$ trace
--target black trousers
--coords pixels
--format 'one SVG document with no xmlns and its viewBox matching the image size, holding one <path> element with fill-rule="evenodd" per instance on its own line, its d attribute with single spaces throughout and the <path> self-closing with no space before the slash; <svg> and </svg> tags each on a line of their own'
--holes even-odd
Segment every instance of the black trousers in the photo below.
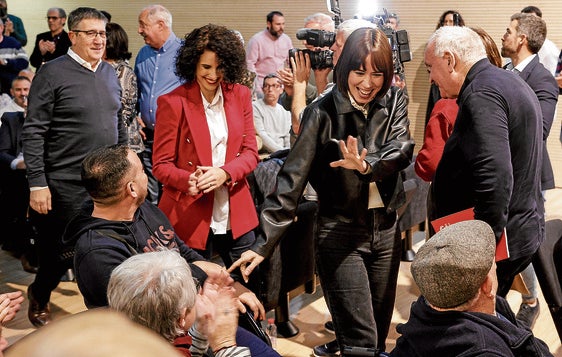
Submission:
<svg viewBox="0 0 562 357">
<path fill-rule="evenodd" d="M 39 269 L 34 281 L 30 287 L 36 300 L 42 305 L 49 302 L 51 293 L 58 285 L 61 278 L 69 268 L 72 268 L 72 259 L 63 260 L 61 255 L 65 249 L 65 245 L 63 245 L 62 237 L 66 226 L 72 217 L 78 213 L 81 207 L 88 196 L 86 191 L 79 180 L 64 180 L 48 179 L 48 184 L 52 198 L 52 210 L 46 215 L 39 214 L 32 210 L 32 219 L 38 231 L 39 235 L 36 243 L 39 265 Z"/>
</svg>

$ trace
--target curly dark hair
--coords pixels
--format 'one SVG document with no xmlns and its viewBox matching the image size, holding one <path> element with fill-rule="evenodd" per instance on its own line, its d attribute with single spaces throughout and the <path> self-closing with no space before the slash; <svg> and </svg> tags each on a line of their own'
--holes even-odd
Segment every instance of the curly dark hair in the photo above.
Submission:
<svg viewBox="0 0 562 357">
<path fill-rule="evenodd" d="M 187 82 L 193 82 L 195 78 L 196 67 L 201 55 L 206 50 L 216 53 L 219 63 L 219 68 L 223 71 L 224 81 L 231 84 L 242 82 L 246 73 L 245 51 L 241 42 L 237 34 L 233 31 L 223 26 L 212 24 L 208 24 L 199 28 L 195 29 L 185 37 L 184 43 L 178 52 L 176 63 L 176 75 Z"/>
</svg>

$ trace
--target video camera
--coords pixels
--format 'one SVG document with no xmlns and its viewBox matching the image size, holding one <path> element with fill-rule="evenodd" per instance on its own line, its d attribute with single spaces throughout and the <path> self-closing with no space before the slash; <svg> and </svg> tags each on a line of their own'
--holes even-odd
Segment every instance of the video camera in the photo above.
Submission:
<svg viewBox="0 0 562 357">
<path fill-rule="evenodd" d="M 304 28 L 297 31 L 296 36 L 298 40 L 306 40 L 307 44 L 316 47 L 331 47 L 335 41 L 335 33 L 316 29 L 308 29 Z M 312 69 L 316 69 L 333 68 L 333 51 L 329 50 L 314 50 L 293 48 L 289 50 L 289 57 L 293 59 L 298 52 L 302 52 L 309 55 Z"/>
<path fill-rule="evenodd" d="M 388 26 L 387 24 L 389 16 L 387 10 L 383 8 L 383 14 L 380 14 L 369 17 L 361 17 L 373 23 L 384 32 L 388 39 L 393 53 L 394 72 L 398 74 L 404 74 L 404 62 L 411 61 L 411 54 L 409 44 L 409 37 L 406 30 L 400 30 L 396 31 Z"/>
</svg>

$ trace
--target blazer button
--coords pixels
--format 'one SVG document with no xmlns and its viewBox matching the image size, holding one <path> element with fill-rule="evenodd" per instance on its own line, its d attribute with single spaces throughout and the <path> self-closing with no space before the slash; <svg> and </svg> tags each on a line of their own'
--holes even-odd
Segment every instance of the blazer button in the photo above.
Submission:
<svg viewBox="0 0 562 357">
<path fill-rule="evenodd" d="M 190 160 L 188 163 L 189 166 L 193 166 L 193 164 Z"/>
<path fill-rule="evenodd" d="M 191 143 L 191 140 L 188 138 L 186 138 L 186 142 L 189 143 Z"/>
<path fill-rule="evenodd" d="M 239 157 L 241 155 L 239 151 L 236 155 L 236 157 Z"/>
</svg>

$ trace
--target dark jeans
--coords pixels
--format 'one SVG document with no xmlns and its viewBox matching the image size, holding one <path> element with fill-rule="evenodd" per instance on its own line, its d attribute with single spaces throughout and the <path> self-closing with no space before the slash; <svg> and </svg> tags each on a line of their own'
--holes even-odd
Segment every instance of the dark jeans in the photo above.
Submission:
<svg viewBox="0 0 562 357">
<path fill-rule="evenodd" d="M 32 210 L 32 219 L 38 231 L 39 235 L 36 243 L 39 263 L 39 269 L 34 281 L 30 287 L 36 300 L 42 305 L 44 305 L 49 302 L 51 293 L 57 286 L 61 278 L 69 268 L 72 268 L 72 260 L 63 261 L 60 256 L 65 247 L 62 242 L 62 238 L 66 225 L 74 215 L 78 213 L 84 201 L 87 199 L 88 195 L 80 181 L 48 179 L 48 185 L 51 193 L 52 209 L 47 215 L 42 215 Z"/>
<path fill-rule="evenodd" d="M 374 347 L 384 351 L 393 312 L 401 250 L 401 236 L 397 229 L 395 213 L 386 214 L 381 210 L 373 210 L 375 216 L 372 228 L 344 222 L 326 217 L 318 217 L 318 233 L 315 246 L 317 267 L 324 295 L 333 320 L 336 336 L 341 350 L 344 346 L 363 347 Z"/>
<path fill-rule="evenodd" d="M 250 231 L 244 234 L 237 239 L 233 239 L 232 233 L 229 229 L 225 234 L 214 234 L 211 229 L 208 236 L 205 250 L 200 250 L 196 249 L 197 252 L 207 259 L 211 259 L 214 253 L 218 253 L 227 268 L 242 255 L 242 253 L 249 249 L 254 243 L 256 239 L 253 231 Z"/>
<path fill-rule="evenodd" d="M 512 260 L 508 259 L 496 263 L 497 268 L 496 273 L 498 281 L 498 286 L 497 295 L 505 298 L 511 287 L 513 283 L 515 276 L 524 270 L 531 262 L 534 255 L 529 255 L 531 256 L 526 256 Z"/>
<path fill-rule="evenodd" d="M 153 141 L 154 131 L 145 127 L 143 130 L 147 136 L 147 140 L 144 141 L 145 149 L 143 152 L 138 153 L 139 158 L 143 165 L 146 174 L 148 178 L 148 191 L 147 200 L 155 205 L 157 205 L 160 198 L 162 187 L 160 183 L 153 175 L 152 168 L 153 170 L 153 163 L 152 159 L 153 151 Z"/>
<path fill-rule="evenodd" d="M 264 342 L 255 335 L 248 331 L 238 326 L 236 334 L 236 341 L 238 346 L 248 347 L 253 357 L 259 356 L 263 357 L 270 356 L 274 357 L 276 356 L 280 356 L 279 354 Z"/>
</svg>

